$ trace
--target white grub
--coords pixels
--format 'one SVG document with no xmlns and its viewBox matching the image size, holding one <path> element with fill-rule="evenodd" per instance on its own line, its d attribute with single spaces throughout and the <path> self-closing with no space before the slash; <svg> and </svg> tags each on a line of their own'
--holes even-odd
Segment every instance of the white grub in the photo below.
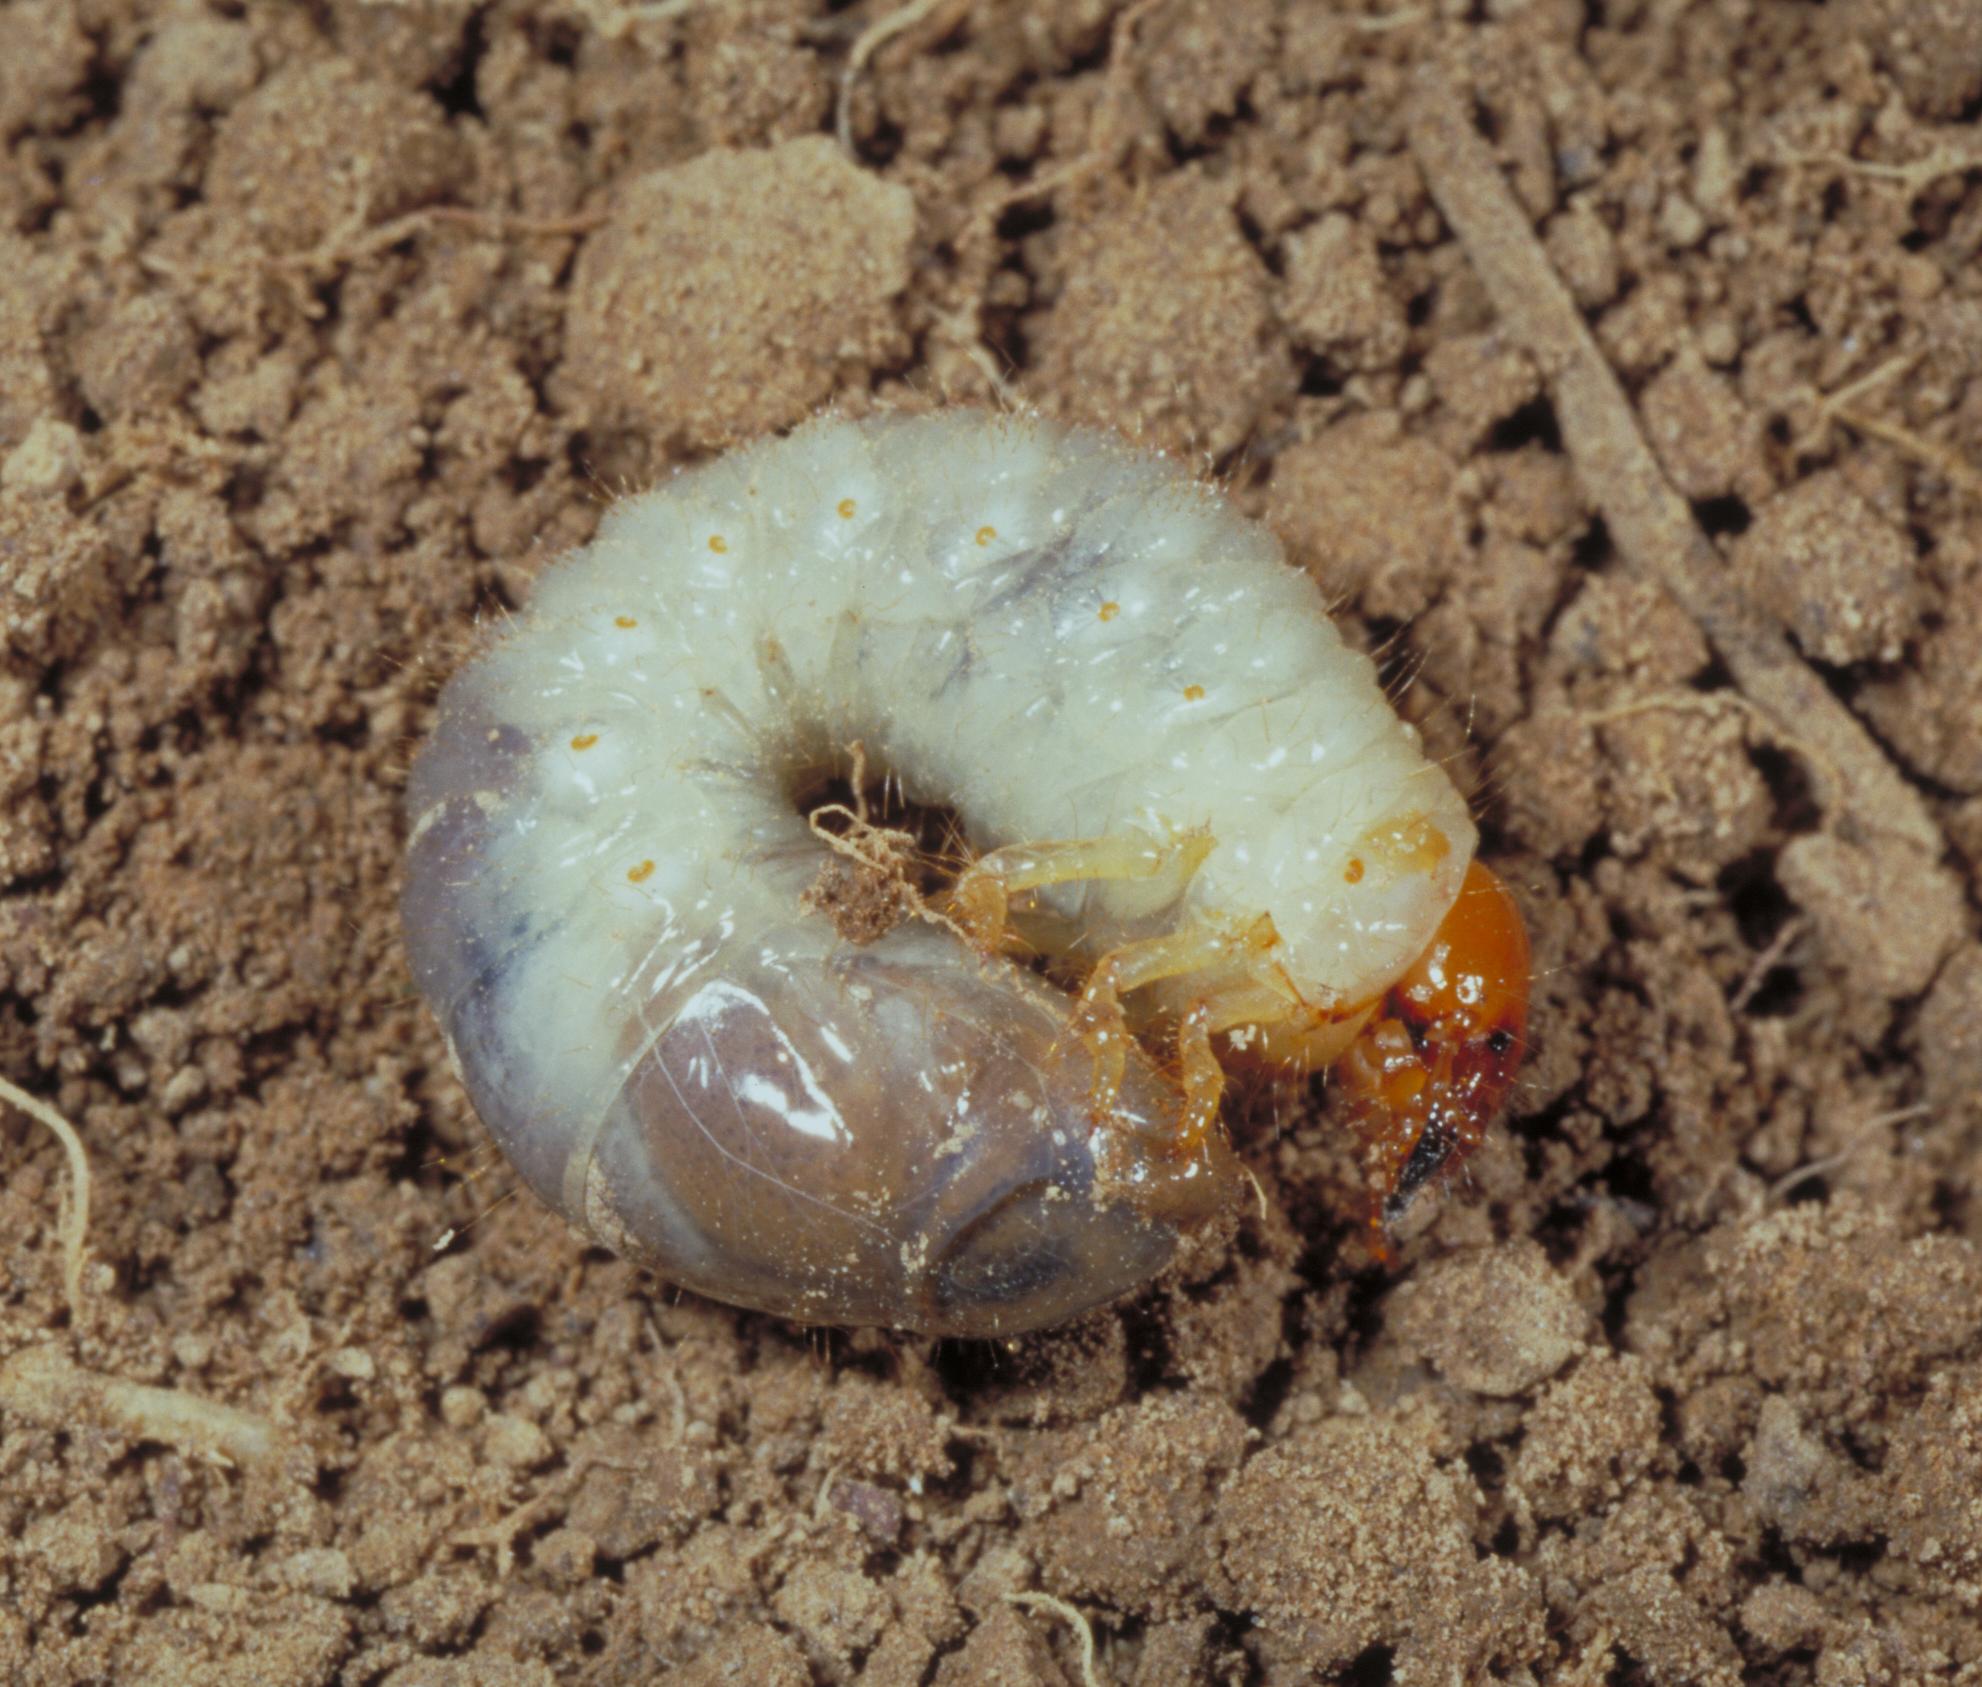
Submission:
<svg viewBox="0 0 1982 1687">
<path fill-rule="evenodd" d="M 1138 1047 L 1111 1106 L 1091 1106 L 1087 1052 L 1067 1032 L 1073 999 L 1023 967 L 979 953 L 942 922 L 911 920 L 860 946 L 803 905 L 825 853 L 797 799 L 854 746 L 919 802 L 953 810 L 972 853 L 1066 839 L 1211 840 L 1191 873 L 1076 881 L 1034 893 L 1077 960 L 1186 928 L 1240 933 L 1271 917 L 1276 973 L 1313 1004 L 1368 1004 L 1420 955 L 1458 891 L 1475 839 L 1464 802 L 1388 705 L 1368 657 L 1344 647 L 1312 581 L 1285 563 L 1278 543 L 1173 464 L 1099 432 L 958 409 L 933 415 L 821 420 L 685 473 L 613 509 L 590 546 L 542 576 L 528 609 L 450 683 L 408 790 L 412 851 L 403 913 L 415 976 L 440 1018 L 476 1106 L 528 1183 L 568 1217 L 690 1288 L 801 1319 L 992 1335 L 1051 1323 L 1121 1294 L 1162 1266 L 1178 1235 L 1243 1184 L 1223 1146 L 1192 1173 L 1205 1188 L 1148 1201 L 1179 1106 L 1176 1080 Z M 1173 1012 L 1190 1001 L 1188 977 L 1153 992 Z"/>
</svg>

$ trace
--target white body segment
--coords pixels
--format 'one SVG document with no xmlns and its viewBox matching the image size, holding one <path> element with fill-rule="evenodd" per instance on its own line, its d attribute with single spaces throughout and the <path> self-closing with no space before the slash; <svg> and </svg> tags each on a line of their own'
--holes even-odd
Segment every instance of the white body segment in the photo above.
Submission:
<svg viewBox="0 0 1982 1687">
<path fill-rule="evenodd" d="M 687 473 L 614 509 L 587 550 L 544 575 L 524 616 L 447 688 L 440 727 L 408 790 L 415 842 L 406 913 L 416 973 L 450 1033 L 482 1111 L 531 1181 L 577 1221 L 610 1233 L 587 1192 L 593 1145 L 616 1098 L 683 1015 L 708 1014 L 737 969 L 849 965 L 829 925 L 798 906 L 823 857 L 793 794 L 856 741 L 917 800 L 954 809 L 973 849 L 1110 835 L 1208 833 L 1214 847 L 1182 892 L 1137 881 L 1075 883 L 1040 894 L 1084 930 L 1084 954 L 1194 922 L 1273 921 L 1279 965 L 1305 999 L 1346 1009 L 1376 998 L 1423 950 L 1457 893 L 1475 842 L 1466 804 L 1388 705 L 1367 657 L 1345 648 L 1312 581 L 1286 564 L 1277 542 L 1171 464 L 1096 433 L 972 411 L 852 422 L 828 418 Z M 901 954 L 982 977 L 987 963 L 938 929 L 916 922 L 887 935 L 860 963 Z M 781 1104 L 782 1129 L 828 1138 L 853 1129 L 816 1080 L 816 1105 Z M 546 1110 L 567 1119 L 576 1138 L 554 1153 L 513 1139 Z M 846 1316 L 829 1298 L 786 1298 L 775 1307 L 802 1316 Z M 709 1288 L 712 1274 L 663 1257 L 661 1267 Z"/>
</svg>

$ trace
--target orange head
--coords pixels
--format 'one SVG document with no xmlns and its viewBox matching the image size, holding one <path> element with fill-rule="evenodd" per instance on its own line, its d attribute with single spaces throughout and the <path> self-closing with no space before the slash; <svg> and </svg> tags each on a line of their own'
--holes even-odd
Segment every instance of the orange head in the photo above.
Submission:
<svg viewBox="0 0 1982 1687">
<path fill-rule="evenodd" d="M 1377 1011 L 1336 1068 L 1337 1083 L 1347 1092 L 1366 1146 L 1379 1200 L 1373 1223 L 1379 1233 L 1402 1217 L 1416 1194 L 1456 1167 L 1481 1141 L 1513 1083 L 1524 1046 L 1531 973 L 1531 950 L 1522 917 L 1501 879 L 1474 860 L 1456 900 L 1422 955 L 1388 991 Z"/>
</svg>

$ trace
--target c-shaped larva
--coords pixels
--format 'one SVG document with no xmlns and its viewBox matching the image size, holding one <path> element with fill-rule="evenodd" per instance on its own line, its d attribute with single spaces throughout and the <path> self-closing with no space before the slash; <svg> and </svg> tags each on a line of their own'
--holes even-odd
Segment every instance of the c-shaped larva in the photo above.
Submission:
<svg viewBox="0 0 1982 1687">
<path fill-rule="evenodd" d="M 544 574 L 525 613 L 450 682 L 408 788 L 412 835 L 403 910 L 411 963 L 479 1113 L 530 1187 L 597 1241 L 715 1299 L 807 1320 L 1002 1335 L 1055 1323 L 1133 1289 L 1246 1186 L 1217 1116 L 1227 1057 L 1339 1065 L 1389 1214 L 1475 1145 L 1510 1080 L 1526 1013 L 1527 938 L 1504 888 L 1477 864 L 1467 805 L 1388 704 L 1369 658 L 1344 646 L 1312 581 L 1285 563 L 1277 542 L 1171 463 L 1096 432 L 971 411 L 814 423 L 693 470 L 611 510 L 590 547 Z M 806 813 L 857 746 L 867 769 L 953 819 L 965 864 L 894 923 L 848 936 L 813 893 L 832 851 Z"/>
</svg>

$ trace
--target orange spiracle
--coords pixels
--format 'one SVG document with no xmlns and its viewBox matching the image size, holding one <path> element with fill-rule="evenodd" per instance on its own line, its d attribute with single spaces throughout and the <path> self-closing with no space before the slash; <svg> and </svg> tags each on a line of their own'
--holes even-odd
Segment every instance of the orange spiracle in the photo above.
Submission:
<svg viewBox="0 0 1982 1687">
<path fill-rule="evenodd" d="M 1499 877 L 1476 860 L 1469 867 L 1460 892 L 1423 954 L 1385 994 L 1377 1011 L 1333 1070 L 1349 1101 L 1352 1123 L 1364 1138 L 1375 1198 L 1371 1221 L 1377 1255 L 1389 1259 L 1386 1231 L 1400 1220 L 1417 1194 L 1455 1169 L 1481 1142 L 1511 1088 L 1524 1050 L 1532 966 L 1528 935 L 1516 903 Z"/>
</svg>

